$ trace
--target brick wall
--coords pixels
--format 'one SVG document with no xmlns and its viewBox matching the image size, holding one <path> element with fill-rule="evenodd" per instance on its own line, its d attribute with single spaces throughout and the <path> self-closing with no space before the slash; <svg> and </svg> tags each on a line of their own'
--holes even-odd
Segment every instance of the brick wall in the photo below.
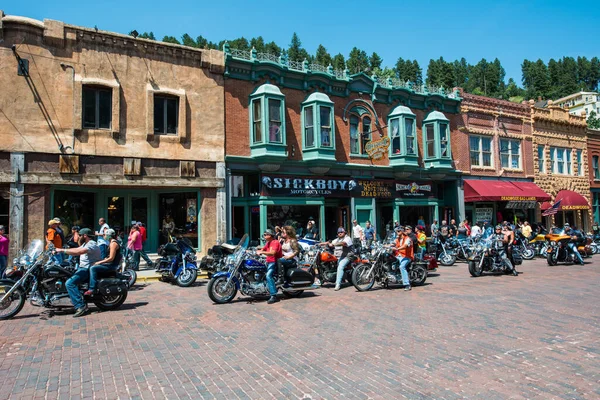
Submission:
<svg viewBox="0 0 600 400">
<path fill-rule="evenodd" d="M 600 181 L 594 180 L 593 160 L 593 156 L 598 156 L 600 160 L 600 130 L 588 130 L 587 146 L 588 152 L 588 175 L 591 188 L 596 189 L 600 189 Z"/>
</svg>

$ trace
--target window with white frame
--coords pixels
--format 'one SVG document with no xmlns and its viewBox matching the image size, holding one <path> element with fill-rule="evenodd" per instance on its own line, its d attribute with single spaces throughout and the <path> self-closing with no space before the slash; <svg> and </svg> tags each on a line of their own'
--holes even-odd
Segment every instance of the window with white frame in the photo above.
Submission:
<svg viewBox="0 0 600 400">
<path fill-rule="evenodd" d="M 572 175 L 571 149 L 552 147 L 551 150 L 551 154 L 552 172 L 555 174 Z"/>
<path fill-rule="evenodd" d="M 397 155 L 401 154 L 401 143 L 400 132 L 399 125 L 400 127 L 399 118 L 391 119 L 389 125 L 390 127 L 391 137 L 392 153 Z"/>
<path fill-rule="evenodd" d="M 470 154 L 471 166 L 486 167 L 492 167 L 492 138 L 483 136 L 470 136 Z"/>
<path fill-rule="evenodd" d="M 368 115 L 361 118 L 355 115 L 351 115 L 350 120 L 350 151 L 352 155 L 367 155 L 365 148 L 366 144 L 371 141 L 372 134 L 371 129 L 371 119 Z"/>
<path fill-rule="evenodd" d="M 500 139 L 499 144 L 500 148 L 500 152 L 501 166 L 504 168 L 508 168 L 517 169 L 521 168 L 520 151 L 520 140 L 504 139 Z"/>
<path fill-rule="evenodd" d="M 176 135 L 178 132 L 179 98 L 174 96 L 162 95 L 155 94 L 154 97 L 154 134 L 159 135 Z"/>
<path fill-rule="evenodd" d="M 309 106 L 304 109 L 304 120 L 305 140 L 304 144 L 306 148 L 310 148 L 314 147 L 315 143 L 314 132 L 314 122 L 313 118 L 314 114 L 313 111 L 314 106 Z"/>
<path fill-rule="evenodd" d="M 83 128 L 90 129 L 110 129 L 112 120 L 112 88 L 96 86 L 84 85 L 82 90 L 83 104 Z"/>
<path fill-rule="evenodd" d="M 541 172 L 541 173 L 545 172 L 545 147 L 542 145 L 537 145 L 538 159 L 538 164 L 539 172 Z"/>
<path fill-rule="evenodd" d="M 267 148 L 268 153 L 278 154 L 285 151 L 286 138 L 285 135 L 285 97 L 277 86 L 267 83 L 257 87 L 250 97 L 250 106 L 249 115 L 251 119 L 250 124 L 250 142 L 252 149 Z"/>
<path fill-rule="evenodd" d="M 410 118 L 404 118 L 405 125 L 406 145 L 406 155 L 416 155 L 416 149 L 415 126 L 414 119 Z"/>
<path fill-rule="evenodd" d="M 594 180 L 600 180 L 600 173 L 599 156 L 596 155 L 592 157 L 593 163 Z"/>
</svg>

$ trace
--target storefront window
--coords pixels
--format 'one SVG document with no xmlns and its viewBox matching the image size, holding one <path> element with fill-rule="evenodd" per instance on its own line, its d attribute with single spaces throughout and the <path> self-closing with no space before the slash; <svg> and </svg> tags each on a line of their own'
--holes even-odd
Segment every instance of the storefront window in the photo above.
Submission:
<svg viewBox="0 0 600 400">
<path fill-rule="evenodd" d="M 111 227 L 123 228 L 125 226 L 125 222 L 124 218 L 125 214 L 125 201 L 124 197 L 108 197 L 106 215 L 105 217 L 108 224 Z M 131 225 L 128 222 L 127 225 Z"/>
<path fill-rule="evenodd" d="M 5 197 L 0 197 L 0 225 L 4 225 L 7 235 L 9 232 L 9 203 L 10 203 L 9 199 L 3 198 Z"/>
<path fill-rule="evenodd" d="M 598 223 L 600 223 L 600 192 L 593 192 L 593 206 L 592 204 L 593 211 L 594 221 Z"/>
<path fill-rule="evenodd" d="M 168 238 L 167 231 L 170 230 L 173 236 L 180 236 L 188 239 L 192 242 L 193 246 L 198 246 L 198 216 L 199 212 L 196 192 L 187 192 L 183 193 L 159 194 L 159 219 L 161 222 L 161 228 L 162 232 L 160 240 L 161 244 L 165 243 Z"/>
<path fill-rule="evenodd" d="M 85 227 L 95 230 L 95 225 L 97 221 L 95 219 L 95 194 L 82 192 L 56 190 L 54 193 L 54 208 L 52 216 L 61 218 L 63 231 L 70 232 L 72 226 L 77 225 L 82 228 Z"/>
<path fill-rule="evenodd" d="M 295 227 L 298 237 L 303 235 L 309 219 L 311 216 L 315 219 L 317 227 L 319 226 L 318 215 L 319 217 L 319 206 L 306 206 L 287 205 L 283 206 L 267 206 L 267 227 L 273 229 L 277 226 L 284 226 L 289 225 Z"/>
<path fill-rule="evenodd" d="M 235 176 L 230 176 L 230 180 L 231 196 L 234 197 L 243 197 L 245 196 L 244 189 L 244 177 L 239 175 L 233 175 Z"/>
<path fill-rule="evenodd" d="M 260 196 L 260 194 L 259 175 L 249 175 L 247 179 L 248 183 L 249 191 L 249 195 L 252 196 Z"/>
</svg>

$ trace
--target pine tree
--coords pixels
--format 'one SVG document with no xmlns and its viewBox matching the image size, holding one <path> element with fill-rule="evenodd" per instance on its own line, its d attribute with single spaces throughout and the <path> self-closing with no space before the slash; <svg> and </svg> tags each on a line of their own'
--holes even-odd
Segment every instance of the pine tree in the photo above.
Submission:
<svg viewBox="0 0 600 400">
<path fill-rule="evenodd" d="M 280 55 L 282 51 L 280 47 L 273 41 L 270 42 L 265 44 L 265 52 L 269 54 L 278 55 Z"/>
<path fill-rule="evenodd" d="M 186 34 L 182 35 L 181 41 L 184 46 L 193 47 L 198 47 L 197 43 L 196 42 L 189 34 L 185 33 Z"/>
<path fill-rule="evenodd" d="M 463 57 L 460 61 L 456 60 L 452 63 L 454 80 L 453 85 L 455 87 L 461 87 L 466 89 L 467 81 L 468 83 L 470 65 L 467 63 L 465 58 Z"/>
<path fill-rule="evenodd" d="M 167 43 L 180 44 L 181 44 L 178 39 L 172 36 L 164 36 L 162 41 Z"/>
<path fill-rule="evenodd" d="M 144 32 L 137 37 L 145 39 L 156 40 L 156 39 L 152 31 L 150 32 Z"/>
<path fill-rule="evenodd" d="M 592 110 L 587 118 L 587 123 L 589 128 L 592 129 L 600 130 L 600 119 L 597 114 L 594 110 Z"/>
<path fill-rule="evenodd" d="M 381 66 L 383 61 L 381 57 L 375 52 L 374 51 L 369 59 L 369 63 L 371 70 L 371 71 L 375 71 L 376 69 L 381 70 Z"/>
<path fill-rule="evenodd" d="M 522 67 L 523 85 L 526 90 L 526 96 L 530 99 L 536 99 L 539 97 L 548 98 L 550 90 L 550 81 L 547 66 L 540 58 L 535 62 L 524 60 Z"/>
<path fill-rule="evenodd" d="M 365 51 L 360 50 L 355 46 L 351 51 L 348 58 L 347 63 L 347 67 L 351 74 L 356 74 L 360 72 L 368 72 L 367 70 L 369 67 L 369 60 L 367 55 Z"/>
<path fill-rule="evenodd" d="M 345 57 L 340 53 L 339 53 L 333 57 L 332 65 L 335 70 L 339 70 L 341 71 L 345 70 L 346 66 L 346 64 Z"/>
<path fill-rule="evenodd" d="M 249 44 L 250 48 L 254 48 L 257 52 L 262 53 L 266 52 L 265 51 L 265 45 L 264 40 L 261 35 L 257 37 L 251 39 Z"/>
<path fill-rule="evenodd" d="M 315 63 L 326 67 L 332 64 L 333 60 L 330 54 L 329 54 L 324 46 L 320 44 L 317 49 L 315 56 Z"/>
<path fill-rule="evenodd" d="M 231 49 L 235 49 L 247 51 L 251 49 L 249 43 L 247 39 L 243 37 L 232 40 L 232 41 L 229 42 L 230 46 Z"/>
<path fill-rule="evenodd" d="M 303 62 L 306 58 L 310 63 L 313 59 L 303 47 L 297 33 L 294 32 L 289 46 L 287 56 L 288 54 L 288 60 L 290 61 Z"/>
</svg>

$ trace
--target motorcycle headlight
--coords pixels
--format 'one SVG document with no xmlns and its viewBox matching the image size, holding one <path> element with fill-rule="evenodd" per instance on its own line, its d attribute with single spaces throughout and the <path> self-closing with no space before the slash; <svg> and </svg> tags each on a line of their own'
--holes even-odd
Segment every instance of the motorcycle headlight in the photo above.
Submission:
<svg viewBox="0 0 600 400">
<path fill-rule="evenodd" d="M 312 250 L 308 252 L 308 254 L 310 257 L 314 257 L 315 255 L 315 251 L 312 251 Z"/>
<path fill-rule="evenodd" d="M 13 265 L 15 265 L 15 266 L 19 264 L 19 258 L 14 258 L 13 261 Z"/>
<path fill-rule="evenodd" d="M 478 243 L 475 247 L 475 251 L 479 252 L 483 251 L 484 247 L 481 243 Z"/>
</svg>

